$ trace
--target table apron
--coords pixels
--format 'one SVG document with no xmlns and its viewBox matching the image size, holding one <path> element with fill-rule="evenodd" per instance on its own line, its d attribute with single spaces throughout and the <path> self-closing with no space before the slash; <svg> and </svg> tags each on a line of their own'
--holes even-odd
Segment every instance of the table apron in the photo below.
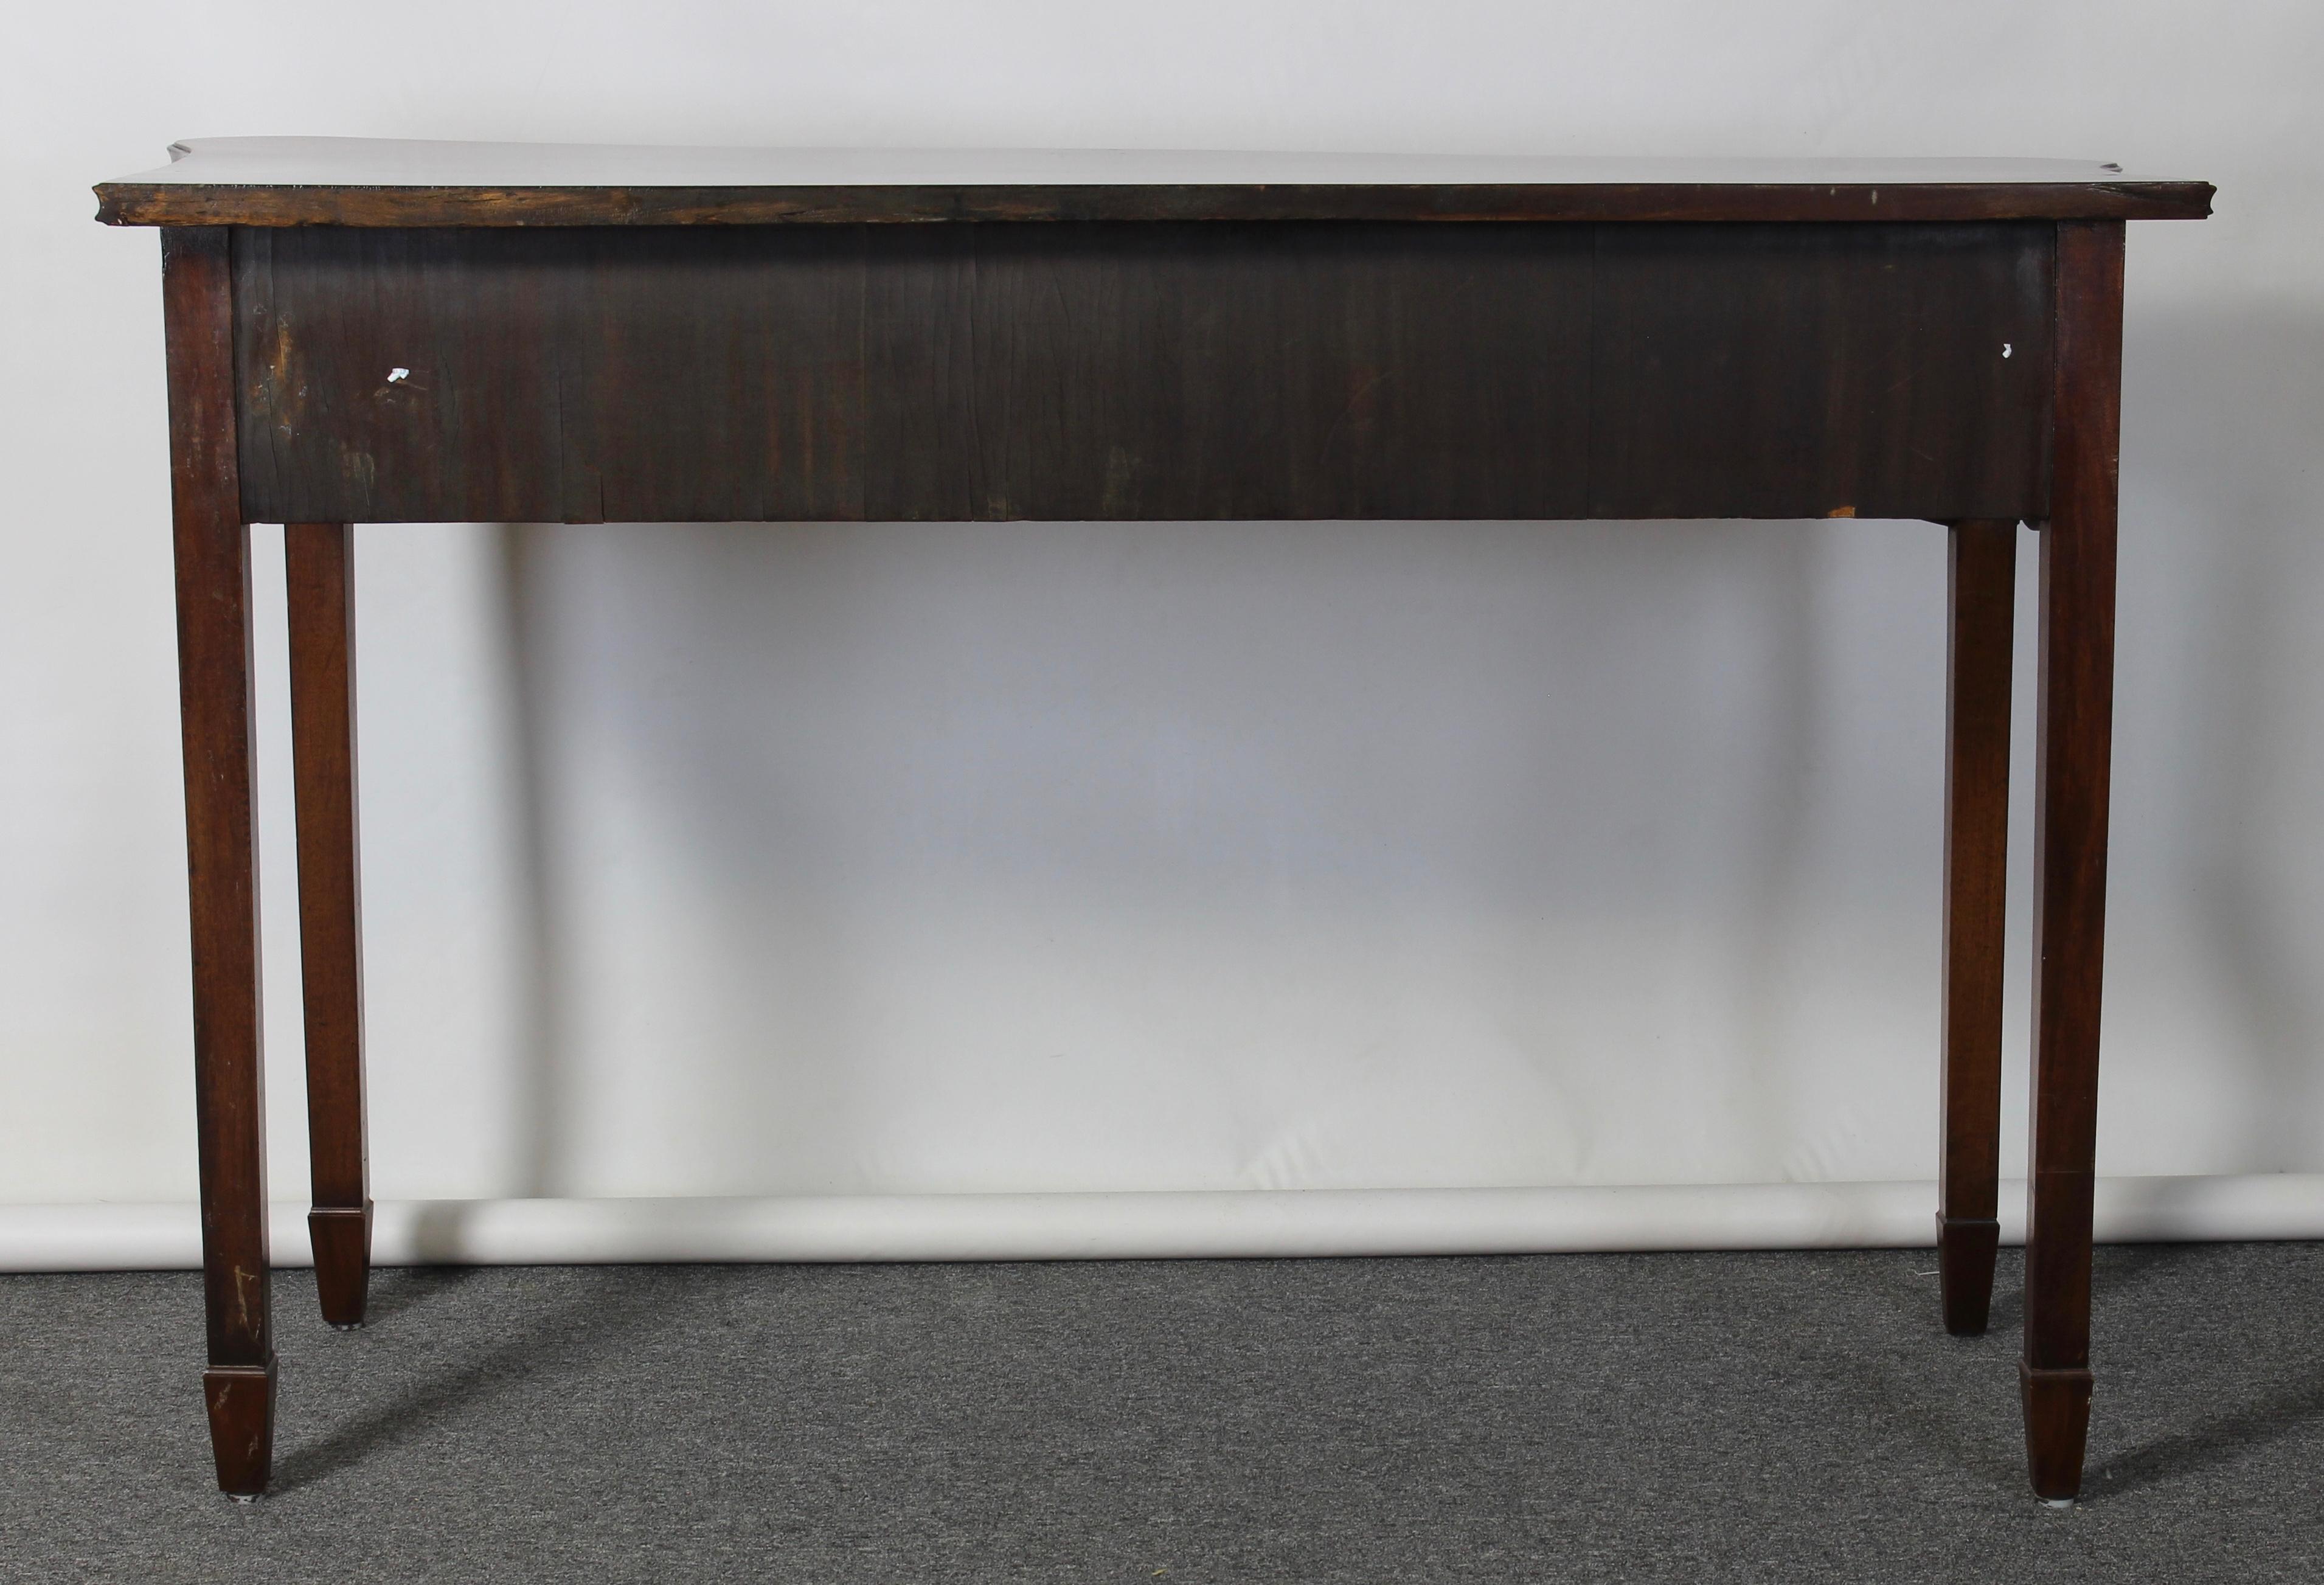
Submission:
<svg viewBox="0 0 2324 1585">
<path fill-rule="evenodd" d="M 2048 511 L 2056 226 L 2030 221 L 1925 224 L 1135 223 L 515 229 L 236 228 L 232 236 L 233 310 L 243 511 L 247 521 L 1523 519 L 1858 516 L 2040 520 Z"/>
</svg>

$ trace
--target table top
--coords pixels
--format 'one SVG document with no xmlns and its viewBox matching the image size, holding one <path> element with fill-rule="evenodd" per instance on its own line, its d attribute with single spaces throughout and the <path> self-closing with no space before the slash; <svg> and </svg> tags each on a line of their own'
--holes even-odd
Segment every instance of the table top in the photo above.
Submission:
<svg viewBox="0 0 2324 1585">
<path fill-rule="evenodd" d="M 558 226 L 1100 220 L 1877 221 L 2204 217 L 2214 189 L 2206 182 L 2126 175 L 2109 163 L 2019 159 L 1683 159 L 1102 150 L 769 149 L 427 142 L 331 138 L 222 138 L 174 144 L 171 164 L 98 185 L 99 219 L 115 225 Z"/>
</svg>

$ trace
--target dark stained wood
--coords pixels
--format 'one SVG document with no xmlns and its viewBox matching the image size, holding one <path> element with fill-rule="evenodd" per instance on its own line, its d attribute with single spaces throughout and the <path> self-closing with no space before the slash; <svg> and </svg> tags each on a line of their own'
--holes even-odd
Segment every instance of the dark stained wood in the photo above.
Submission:
<svg viewBox="0 0 2324 1585">
<path fill-rule="evenodd" d="M 288 525 L 318 1269 L 327 1317 L 361 1319 L 367 1255 L 348 521 L 1908 515 L 1951 523 L 1943 1184 L 1939 1225 L 1948 1327 L 1983 1330 L 1994 1261 L 2014 522 L 2042 530 L 2034 1129 L 2022 1387 L 2032 1482 L 2053 1501 L 2078 1490 L 2088 1428 L 2090 1244 L 2109 747 L 2124 214 L 2201 214 L 2208 185 L 2096 180 L 1904 182 L 1808 181 L 1156 181 L 1111 187 L 981 180 L 484 186 L 291 179 L 136 180 L 104 189 L 111 218 L 162 220 L 190 880 L 210 1425 L 221 1487 L 247 1497 L 266 1484 L 272 1434 L 251 747 L 247 521 Z M 881 225 L 934 218 L 1046 224 Z"/>
<path fill-rule="evenodd" d="M 982 226 L 865 233 L 865 515 L 880 521 L 1570 517 L 1584 515 L 1591 250 L 1589 228 L 1335 225 L 1307 227 Z"/>
<path fill-rule="evenodd" d="M 379 232 L 322 230 L 238 233 L 245 515 L 254 521 L 837 521 L 1572 518 L 1686 515 L 2038 517 L 2045 511 L 2051 226 L 1055 226 L 751 231 Z"/>
<path fill-rule="evenodd" d="M 599 232 L 241 232 L 237 246 L 246 502 L 255 521 L 854 521 L 862 518 L 862 379 L 863 266 L 856 231 Z"/>
<path fill-rule="evenodd" d="M 291 522 L 285 529 L 306 1064 L 313 1207 L 309 1221 L 321 1306 L 327 1321 L 338 1327 L 359 1326 L 364 1318 L 372 1205 L 367 1192 L 355 701 L 351 528 L 344 522 Z"/>
<path fill-rule="evenodd" d="M 2058 242 L 2058 345 L 2053 501 L 2041 544 L 2040 710 L 2036 797 L 2033 1106 L 2024 1351 L 2029 1458 L 2037 1492 L 2048 1499 L 2070 1498 L 2078 1491 L 2088 1405 L 2090 1267 L 2110 763 L 2124 232 L 2119 222 L 2061 224 Z"/>
<path fill-rule="evenodd" d="M 1971 520 L 1950 525 L 1947 759 L 1939 1253 L 1944 1324 L 1953 1335 L 1981 1335 L 1987 1328 L 1998 1234 L 1997 1188 L 2016 522 L 2010 520 Z"/>
<path fill-rule="evenodd" d="M 1947 1332 L 1956 1336 L 1982 1336 L 1987 1330 L 1999 1237 L 1997 1218 L 1950 1217 L 1941 1211 L 1937 1218 L 1937 1249 L 1941 1286 L 1941 1312 Z"/>
<path fill-rule="evenodd" d="M 1588 409 L 1592 428 L 1591 517 L 1822 516 L 1969 518 L 2039 516 L 2045 495 L 2052 226 L 2022 225 L 1625 226 L 1597 227 L 1597 300 Z"/>
<path fill-rule="evenodd" d="M 315 1263 L 319 1307 L 327 1322 L 338 1330 L 355 1330 L 365 1323 L 373 1222 L 373 1204 L 367 1197 L 355 1208 L 316 1206 L 309 1215 L 309 1239 Z"/>
<path fill-rule="evenodd" d="M 741 226 L 991 221 L 1866 222 L 2202 217 L 2213 191 L 2207 183 L 2134 177 L 2094 162 L 1977 160 L 1715 160 L 1137 151 L 704 150 L 309 139 L 219 139 L 180 145 L 177 163 L 98 186 L 99 218 L 114 224 L 375 226 Z"/>
<path fill-rule="evenodd" d="M 263 1494 L 270 1481 L 277 1391 L 277 1366 L 271 1355 L 263 1366 L 212 1367 L 204 1373 L 204 1397 L 219 1489 L 244 1503 Z"/>
<path fill-rule="evenodd" d="M 254 838 L 248 530 L 238 507 L 228 235 L 222 229 L 165 233 L 163 263 L 175 565 L 193 967 L 193 1027 L 208 1365 L 206 1389 L 220 1488 L 244 1497 L 263 1489 L 271 1452 L 272 1381 L 265 1173 L 256 854 Z"/>
<path fill-rule="evenodd" d="M 2079 1493 L 2083 1472 L 2093 1378 L 2088 1368 L 2038 1369 L 2020 1360 L 2020 1383 L 2031 1481 L 2036 1494 L 2051 1503 L 2068 1503 Z"/>
<path fill-rule="evenodd" d="M 994 222 L 1371 220 L 1442 222 L 1677 221 L 1876 222 L 2035 219 L 2083 216 L 2144 219 L 2205 218 L 2214 189 L 2207 182 L 2151 181 L 1977 187 L 1735 187 L 1721 185 L 1379 187 L 1351 193 L 1343 186 L 706 189 L 449 189 L 201 187 L 124 181 L 97 186 L 99 221 L 124 226 L 473 227 Z"/>
</svg>

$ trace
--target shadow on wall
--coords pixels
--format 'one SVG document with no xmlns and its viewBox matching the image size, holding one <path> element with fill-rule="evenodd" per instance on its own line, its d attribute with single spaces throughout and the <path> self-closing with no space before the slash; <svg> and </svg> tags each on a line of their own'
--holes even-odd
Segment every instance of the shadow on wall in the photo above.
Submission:
<svg viewBox="0 0 2324 1585">
<path fill-rule="evenodd" d="M 778 1158 L 785 1132 L 828 1144 L 893 1108 L 866 1073 L 985 1040 L 981 1061 L 1078 998 L 1072 1032 L 1026 1035 L 1133 1066 L 1166 1048 L 1247 1038 L 1244 1026 L 1367 973 L 1367 950 L 1402 963 L 1476 951 L 1443 939 L 1461 931 L 1506 931 L 1483 1001 L 1521 1006 L 1539 946 L 1523 936 L 1545 908 L 1587 919 L 1648 899 L 1655 914 L 1715 912 L 1720 935 L 1698 964 L 1741 1062 L 1720 1076 L 1728 1130 L 1763 1147 L 1782 1129 L 1788 963 L 1819 750 L 1818 536 L 1922 536 L 1931 570 L 1941 569 L 1941 531 L 1927 525 L 1202 523 L 578 527 L 507 530 L 507 615 L 520 717 L 530 978 L 526 1180 L 537 1193 L 574 1192 L 574 1087 L 600 1040 L 720 1103 L 680 1125 L 711 1159 Z M 1277 963 L 1304 987 L 1208 979 L 1204 952 Z M 936 980 L 1031 920 L 1030 936 L 997 948 L 996 991 Z M 1365 1044 L 1343 1027 L 1286 1035 L 1317 1053 Z M 613 1032 L 650 1003 L 657 1053 Z M 1250 1074 L 1205 1076 L 1232 1110 Z M 1932 755 L 1941 675 L 1922 676 Z M 1279 1135 L 1241 1147 L 1244 1163 L 1286 1147 Z M 1706 818 L 1699 794 L 1717 780 L 1724 812 Z M 768 1192 L 746 1175 L 718 1192 Z"/>
<path fill-rule="evenodd" d="M 1738 946 L 1722 1009 L 1744 1069 L 1721 1077 L 1733 1126 L 1765 1145 L 1782 1129 L 1792 924 L 1821 903 L 1804 891 L 1831 665 L 1817 612 L 1818 568 L 1840 533 L 1926 534 L 1934 582 L 1905 616 L 1941 649 L 1941 530 L 1899 525 L 997 525 L 505 529 L 505 618 L 517 716 L 528 982 L 520 1156 L 531 1193 L 576 1193 L 577 1082 L 608 956 L 578 939 L 624 899 L 599 884 L 602 803 L 576 811 L 576 760 L 626 782 L 711 917 L 686 923 L 657 1004 L 687 1003 L 664 1055 L 715 1064 L 715 1152 L 873 1127 L 881 1103 L 856 1074 L 890 1040 L 898 963 L 872 964 L 899 918 L 999 880 L 1068 923 L 1092 905 L 1168 921 L 1283 918 L 1288 895 L 1333 917 L 1471 911 L 1523 920 L 1550 897 L 1583 914 L 1711 893 Z M 2135 317 L 2128 355 L 2124 640 L 2144 646 L 2168 626 L 2182 642 L 2153 648 L 2183 673 L 2117 714 L 2144 744 L 2116 772 L 2171 782 L 2143 870 L 2190 878 L 2200 931 L 2244 1026 L 2249 1171 L 2316 1166 L 2323 933 L 2324 622 L 2324 523 L 2314 463 L 2324 402 L 2324 324 L 2294 316 Z M 1941 683 L 1902 628 L 1898 709 L 1932 706 L 1897 779 L 1923 782 L 1932 831 Z M 1935 906 L 1934 839 L 1906 849 L 1892 883 Z M 1725 825 L 1700 815 L 1707 780 L 1748 782 Z M 935 579 L 898 570 L 933 557 L 945 565 Z"/>
<path fill-rule="evenodd" d="M 2188 937 L 2203 941 L 2240 1027 L 2247 1123 L 2240 1171 L 2315 1171 L 2324 1134 L 2324 316 L 2287 304 L 2278 309 L 2134 315 L 2126 343 L 2125 641 L 2137 642 L 2143 623 L 2184 622 L 2187 637 L 2173 651 L 2187 675 L 2172 695 L 2186 719 L 2170 723 L 2179 859 L 2195 914 Z M 2171 583 L 2147 579 L 2145 611 L 2129 606 L 2142 556 L 2178 575 Z"/>
</svg>

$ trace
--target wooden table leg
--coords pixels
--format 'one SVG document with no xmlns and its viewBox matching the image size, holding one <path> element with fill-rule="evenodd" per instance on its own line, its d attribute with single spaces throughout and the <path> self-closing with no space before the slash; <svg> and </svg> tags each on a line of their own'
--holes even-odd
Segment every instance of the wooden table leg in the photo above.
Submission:
<svg viewBox="0 0 2324 1585">
<path fill-rule="evenodd" d="M 344 1330 L 364 1323 L 367 1289 L 372 1208 L 367 1192 L 353 653 L 352 530 L 345 523 L 291 523 L 285 530 L 306 1051 L 312 1191 L 309 1227 L 321 1308 L 327 1322 Z"/>
<path fill-rule="evenodd" d="M 1987 1329 L 1997 1240 L 1997 1182 L 2016 522 L 1977 519 L 1950 524 L 1950 586 L 1940 1205 L 1937 1228 L 1944 1325 L 1955 1335 L 1981 1335 Z"/>
<path fill-rule="evenodd" d="M 275 1395 L 267 1240 L 256 856 L 254 840 L 248 530 L 241 516 L 234 404 L 229 236 L 223 227 L 165 231 L 163 249 L 174 545 L 191 914 L 195 1066 L 208 1360 L 204 1389 L 220 1488 L 245 1499 L 263 1492 L 270 1475 Z"/>
<path fill-rule="evenodd" d="M 2089 1407 L 2089 1291 L 2109 781 L 2124 228 L 2121 222 L 2061 222 L 2058 227 L 2056 365 L 2052 516 L 2042 534 L 2039 758 L 2037 785 L 2034 1093 L 2022 1383 L 2031 1479 L 2038 1495 L 2057 1502 L 2079 1492 Z"/>
</svg>

